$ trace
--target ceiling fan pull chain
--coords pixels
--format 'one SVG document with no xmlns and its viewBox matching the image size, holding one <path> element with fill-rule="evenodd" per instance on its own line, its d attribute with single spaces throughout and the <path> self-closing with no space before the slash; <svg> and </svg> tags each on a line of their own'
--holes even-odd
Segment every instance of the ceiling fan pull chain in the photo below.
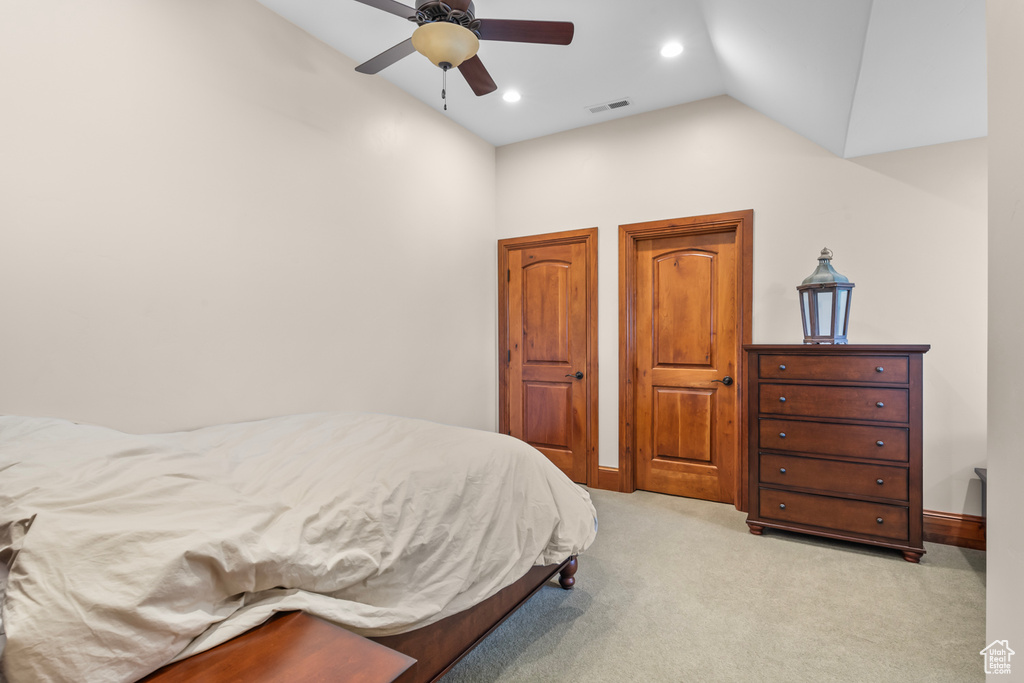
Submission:
<svg viewBox="0 0 1024 683">
<path fill-rule="evenodd" d="M 444 110 L 447 111 L 446 90 L 446 78 L 449 67 L 450 66 L 446 65 L 442 67 L 443 71 L 443 77 L 442 98 L 444 105 Z"/>
</svg>

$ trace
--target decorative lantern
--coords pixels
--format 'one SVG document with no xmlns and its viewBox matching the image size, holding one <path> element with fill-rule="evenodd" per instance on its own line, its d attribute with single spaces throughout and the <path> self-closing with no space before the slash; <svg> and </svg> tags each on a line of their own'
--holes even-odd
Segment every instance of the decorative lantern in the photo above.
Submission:
<svg viewBox="0 0 1024 683">
<path fill-rule="evenodd" d="M 799 293 L 805 344 L 847 344 L 851 291 L 855 285 L 833 268 L 830 262 L 834 256 L 829 249 L 823 248 L 819 257 L 817 269 L 797 287 Z"/>
</svg>

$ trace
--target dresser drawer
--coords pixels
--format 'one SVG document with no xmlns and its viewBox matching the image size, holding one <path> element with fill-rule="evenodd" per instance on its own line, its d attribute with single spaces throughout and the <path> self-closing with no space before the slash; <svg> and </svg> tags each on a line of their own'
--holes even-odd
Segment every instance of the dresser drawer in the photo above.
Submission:
<svg viewBox="0 0 1024 683">
<path fill-rule="evenodd" d="M 909 378 L 909 358 L 904 356 L 783 355 L 763 355 L 759 357 L 759 377 L 767 379 L 788 379 L 885 383 L 907 383 Z"/>
<path fill-rule="evenodd" d="M 759 480 L 763 484 L 804 488 L 828 492 L 867 496 L 904 501 L 908 500 L 908 473 L 905 468 L 773 454 L 761 454 Z"/>
<path fill-rule="evenodd" d="M 905 389 L 866 387 L 821 386 L 765 383 L 759 386 L 759 409 L 761 414 L 870 420 L 905 423 L 909 420 L 909 391 Z"/>
<path fill-rule="evenodd" d="M 759 449 L 778 450 L 879 460 L 907 462 L 909 458 L 909 432 L 908 428 L 826 423 L 777 419 L 762 419 L 759 424 Z"/>
<path fill-rule="evenodd" d="M 909 515 L 906 507 L 808 494 L 761 488 L 759 492 L 759 515 L 764 519 L 813 526 L 826 529 L 838 529 L 855 534 L 872 536 L 904 541 L 909 538 Z"/>
</svg>

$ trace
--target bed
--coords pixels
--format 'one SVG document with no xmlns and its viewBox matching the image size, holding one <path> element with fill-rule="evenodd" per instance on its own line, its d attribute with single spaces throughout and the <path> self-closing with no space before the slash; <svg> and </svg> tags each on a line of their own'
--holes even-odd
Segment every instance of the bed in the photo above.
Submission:
<svg viewBox="0 0 1024 683">
<path fill-rule="evenodd" d="M 201 653 L 262 625 L 277 613 L 299 611 L 392 647 L 420 648 L 429 659 L 436 634 L 457 631 L 469 647 L 557 570 L 571 583 L 577 555 L 587 549 L 596 534 L 596 515 L 587 493 L 572 483 L 537 451 L 512 437 L 397 417 L 354 413 L 329 413 L 291 416 L 169 434 L 137 435 L 49 418 L 0 417 L 0 581 L 7 584 L 0 612 L 6 640 L 0 661 L 8 683 L 63 681 L 135 681 L 168 664 Z M 463 645 L 447 644 L 455 655 Z M 444 626 L 464 621 L 458 630 Z"/>
</svg>

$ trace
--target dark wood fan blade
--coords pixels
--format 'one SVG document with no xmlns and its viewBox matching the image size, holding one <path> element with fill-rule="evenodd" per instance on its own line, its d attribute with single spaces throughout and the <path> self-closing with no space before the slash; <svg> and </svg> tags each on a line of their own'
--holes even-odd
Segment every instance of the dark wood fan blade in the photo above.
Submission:
<svg viewBox="0 0 1024 683">
<path fill-rule="evenodd" d="M 416 9 L 405 5 L 394 0 L 355 0 L 358 2 L 396 15 L 406 19 L 416 16 Z"/>
<path fill-rule="evenodd" d="M 396 45 L 391 48 L 356 67 L 356 71 L 365 74 L 375 74 L 405 57 L 411 54 L 415 51 L 411 38 Z"/>
<path fill-rule="evenodd" d="M 487 70 L 478 56 L 474 56 L 464 62 L 458 67 L 475 94 L 479 96 L 485 95 L 496 90 L 497 86 Z"/>
<path fill-rule="evenodd" d="M 574 34 L 574 23 L 568 22 L 489 19 L 482 19 L 478 30 L 481 39 L 485 40 L 566 45 L 571 44 Z"/>
</svg>

